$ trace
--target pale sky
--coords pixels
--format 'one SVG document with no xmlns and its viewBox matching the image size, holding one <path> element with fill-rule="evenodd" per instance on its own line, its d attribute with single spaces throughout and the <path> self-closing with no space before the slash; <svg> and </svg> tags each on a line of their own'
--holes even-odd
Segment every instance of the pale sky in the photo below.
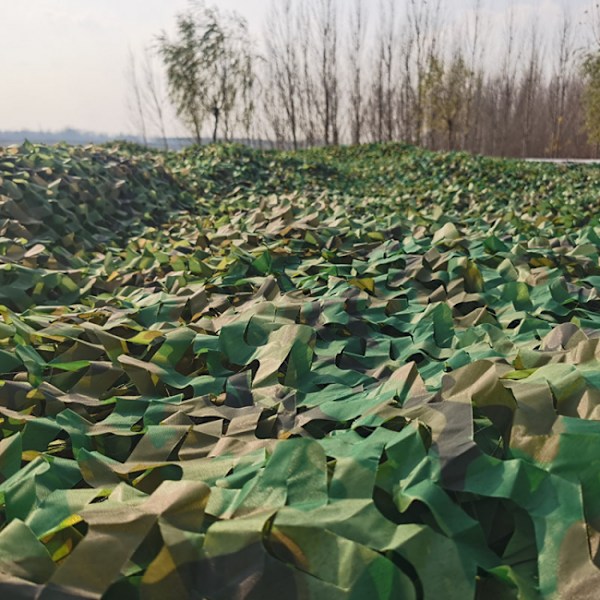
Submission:
<svg viewBox="0 0 600 600">
<path fill-rule="evenodd" d="M 132 128 L 127 109 L 127 86 L 126 69 L 129 47 L 137 51 L 149 43 L 162 29 L 171 29 L 176 14 L 188 6 L 187 0 L 0 0 L 0 130 L 30 129 L 59 130 L 68 127 L 113 134 L 130 132 Z M 234 9 L 247 18 L 254 33 L 260 35 L 269 0 L 219 0 L 213 3 L 225 10 Z M 537 14 L 543 27 L 552 27 L 565 0 L 514 0 L 518 16 Z M 500 18 L 509 0 L 488 1 L 491 18 Z M 447 0 L 448 7 L 458 15 L 472 5 L 472 0 Z M 581 10 L 590 0 L 566 0 L 569 6 Z M 404 5 L 404 0 L 397 0 L 400 7 Z M 366 4 L 377 5 L 375 0 Z"/>
</svg>

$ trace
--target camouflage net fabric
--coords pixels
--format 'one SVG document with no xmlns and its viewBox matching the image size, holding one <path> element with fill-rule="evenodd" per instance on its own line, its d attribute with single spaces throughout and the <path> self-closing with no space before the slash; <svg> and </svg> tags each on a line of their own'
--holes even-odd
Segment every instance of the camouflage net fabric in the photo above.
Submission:
<svg viewBox="0 0 600 600">
<path fill-rule="evenodd" d="M 431 153 L 399 145 L 312 151 L 295 154 L 259 152 L 236 147 L 191 149 L 179 154 L 148 153 L 134 147 L 51 148 L 29 145 L 0 151 L 0 594 L 6 598 L 73 598 L 340 599 L 596 598 L 600 583 L 600 229 L 597 219 L 600 169 L 592 166 L 560 167 Z"/>
</svg>

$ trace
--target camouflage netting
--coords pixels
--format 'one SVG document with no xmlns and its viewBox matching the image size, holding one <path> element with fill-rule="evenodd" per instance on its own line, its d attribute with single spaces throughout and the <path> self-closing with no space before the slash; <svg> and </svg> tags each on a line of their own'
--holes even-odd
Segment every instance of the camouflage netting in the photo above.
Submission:
<svg viewBox="0 0 600 600">
<path fill-rule="evenodd" d="M 600 583 L 600 231 L 596 217 L 600 170 L 590 167 L 563 169 L 431 154 L 395 146 L 281 155 L 227 148 L 189 151 L 181 155 L 133 154 L 125 149 L 49 149 L 30 145 L 0 153 L 0 303 L 0 592 L 6 598 L 74 598 L 339 599 L 596 598 Z M 459 187 L 472 171 L 473 187 Z M 418 163 L 431 177 L 418 180 Z"/>
</svg>

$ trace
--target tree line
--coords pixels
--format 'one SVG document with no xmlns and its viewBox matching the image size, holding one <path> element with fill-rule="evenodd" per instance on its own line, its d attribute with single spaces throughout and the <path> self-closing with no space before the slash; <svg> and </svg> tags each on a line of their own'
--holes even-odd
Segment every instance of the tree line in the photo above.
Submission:
<svg viewBox="0 0 600 600">
<path fill-rule="evenodd" d="M 271 0 L 261 41 L 252 38 L 244 17 L 192 0 L 187 10 L 177 16 L 174 33 L 161 32 L 142 60 L 130 56 L 131 110 L 138 130 L 145 139 L 148 129 L 159 131 L 166 146 L 166 116 L 169 104 L 193 139 L 261 141 L 273 147 L 295 149 L 308 146 L 400 141 L 438 150 L 461 150 L 489 155 L 535 157 L 598 157 L 600 133 L 600 9 L 596 6 L 580 16 L 572 14 L 566 6 L 552 31 L 543 30 L 538 19 L 522 20 L 513 3 L 507 10 L 502 23 L 491 22 L 483 0 L 473 0 L 471 8 L 460 19 L 450 11 L 450 0 Z"/>
</svg>

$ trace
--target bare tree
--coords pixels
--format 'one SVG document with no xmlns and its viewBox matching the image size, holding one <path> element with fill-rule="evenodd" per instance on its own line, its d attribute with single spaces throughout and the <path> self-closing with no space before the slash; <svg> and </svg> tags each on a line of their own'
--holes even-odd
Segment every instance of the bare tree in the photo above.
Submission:
<svg viewBox="0 0 600 600">
<path fill-rule="evenodd" d="M 255 64 L 256 57 L 249 52 L 245 52 L 242 57 L 239 69 L 239 76 L 241 84 L 239 108 L 237 123 L 244 134 L 247 141 L 251 141 L 257 101 L 260 94 L 259 89 L 260 85 L 260 81 L 257 76 Z"/>
<path fill-rule="evenodd" d="M 484 80 L 484 63 L 487 47 L 484 41 L 482 0 L 473 0 L 472 21 L 468 23 L 464 38 L 466 44 L 465 53 L 468 58 L 467 66 L 470 74 L 468 79 L 465 100 L 465 117 L 467 125 L 464 131 L 461 147 L 465 149 L 469 148 L 473 151 L 479 151 L 481 142 L 482 95 Z"/>
<path fill-rule="evenodd" d="M 318 69 L 316 107 L 321 119 L 321 132 L 322 140 L 326 145 L 339 143 L 339 124 L 338 119 L 340 99 L 338 64 L 338 19 L 337 6 L 335 0 L 312 0 L 311 6 L 313 15 L 315 62 L 319 65 Z"/>
<path fill-rule="evenodd" d="M 313 29 L 313 16 L 311 8 L 307 1 L 299 0 L 296 16 L 296 23 L 300 56 L 300 87 L 301 127 L 306 145 L 313 146 L 319 139 L 319 134 L 317 130 L 317 89 L 318 83 L 315 71 L 315 62 L 319 63 L 315 59 L 312 33 Z"/>
<path fill-rule="evenodd" d="M 379 5 L 380 11 L 379 28 L 377 32 L 377 39 L 374 63 L 372 70 L 373 74 L 373 79 L 371 87 L 370 110 L 372 114 L 371 123 L 372 138 L 379 142 L 384 141 L 385 103 L 386 96 L 385 91 L 385 36 L 384 29 L 385 19 L 382 15 L 384 6 L 382 0 Z"/>
<path fill-rule="evenodd" d="M 541 43 L 539 31 L 536 20 L 531 27 L 531 31 L 529 39 L 528 57 L 520 84 L 518 105 L 522 127 L 521 139 L 522 143 L 521 152 L 523 157 L 528 157 L 531 150 L 531 141 L 535 116 L 536 101 L 539 99 L 542 76 L 542 71 L 540 58 L 541 48 Z"/>
<path fill-rule="evenodd" d="M 293 9 L 292 0 L 272 0 L 266 24 L 267 72 L 268 82 L 267 87 L 272 91 L 268 96 L 268 103 L 276 102 L 266 107 L 267 113 L 273 121 L 273 126 L 276 131 L 282 131 L 282 122 L 286 121 L 285 134 L 291 139 L 294 150 L 298 149 L 299 117 L 299 99 L 300 83 L 299 79 L 300 65 L 298 42 L 296 31 L 296 14 Z M 285 119 L 281 120 L 280 110 L 285 114 Z"/>
<path fill-rule="evenodd" d="M 364 98 L 363 95 L 363 67 L 365 44 L 365 35 L 367 24 L 367 16 L 365 13 L 364 0 L 354 0 L 350 15 L 350 33 L 348 59 L 350 67 L 351 89 L 349 98 L 350 104 L 351 140 L 353 144 L 360 144 L 364 120 L 363 109 Z"/>
<path fill-rule="evenodd" d="M 144 108 L 143 89 L 143 82 L 141 81 L 135 56 L 131 48 L 129 50 L 128 65 L 126 74 L 129 85 L 128 109 L 132 123 L 142 139 L 144 145 L 147 145 L 147 135 L 146 116 Z"/>
<path fill-rule="evenodd" d="M 514 4 L 511 3 L 507 17 L 506 30 L 506 42 L 505 51 L 500 76 L 501 95 L 499 104 L 500 146 L 499 150 L 502 155 L 508 155 L 508 145 L 510 138 L 511 123 L 513 114 L 516 89 L 517 75 L 517 70 L 519 58 L 519 51 L 517 45 Z M 497 149 L 493 146 L 493 152 Z"/>
<path fill-rule="evenodd" d="M 142 67 L 143 85 L 143 91 L 142 96 L 149 122 L 160 135 L 164 149 L 168 151 L 168 139 L 166 131 L 166 114 L 169 107 L 168 93 L 166 89 L 159 69 L 155 61 L 155 57 L 152 48 L 148 47 L 144 50 Z"/>
<path fill-rule="evenodd" d="M 571 87 L 573 75 L 573 67 L 575 55 L 575 43 L 574 32 L 571 15 L 564 9 L 554 45 L 557 50 L 556 55 L 557 59 L 549 86 L 549 107 L 552 130 L 550 145 L 548 149 L 551 156 L 556 157 L 562 156 L 565 122 L 567 118 L 566 110 L 569 86 Z"/>
<path fill-rule="evenodd" d="M 401 128 L 400 137 L 404 140 L 413 143 L 418 143 L 414 116 L 417 112 L 415 108 L 415 102 L 418 95 L 415 94 L 414 71 L 412 62 L 415 45 L 414 42 L 414 34 L 413 30 L 405 20 L 400 36 L 402 41 L 400 58 L 401 62 L 401 69 L 399 77 L 399 117 Z"/>
</svg>

